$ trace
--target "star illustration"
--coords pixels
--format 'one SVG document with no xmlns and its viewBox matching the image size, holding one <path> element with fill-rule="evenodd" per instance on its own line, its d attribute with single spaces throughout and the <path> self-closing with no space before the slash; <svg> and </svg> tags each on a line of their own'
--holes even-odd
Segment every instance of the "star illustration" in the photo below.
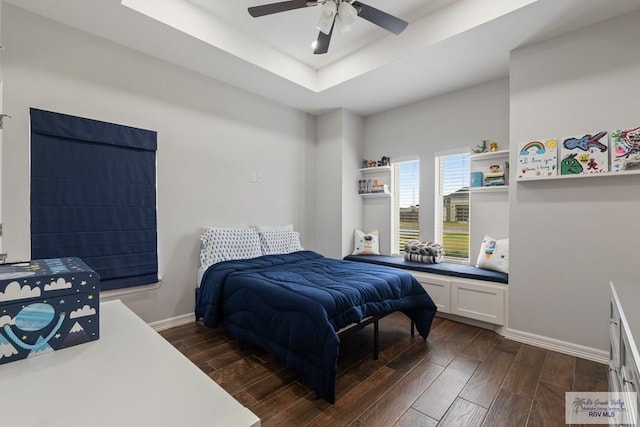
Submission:
<svg viewBox="0 0 640 427">
<path fill-rule="evenodd" d="M 60 300 L 59 303 L 61 305 L 65 304 L 65 300 Z"/>
<path fill-rule="evenodd" d="M 91 296 L 90 294 L 88 297 L 89 300 L 92 300 L 93 298 L 92 294 Z"/>
<path fill-rule="evenodd" d="M 40 285 L 41 283 L 41 281 L 36 281 L 36 285 Z"/>
<path fill-rule="evenodd" d="M 59 333 L 55 335 L 55 339 L 59 339 L 61 336 Z"/>
<path fill-rule="evenodd" d="M 24 342 L 27 338 L 27 336 L 25 335 L 24 336 L 23 334 L 22 339 Z"/>
<path fill-rule="evenodd" d="M 84 279 L 81 283 L 81 286 L 85 286 L 87 283 Z"/>
</svg>

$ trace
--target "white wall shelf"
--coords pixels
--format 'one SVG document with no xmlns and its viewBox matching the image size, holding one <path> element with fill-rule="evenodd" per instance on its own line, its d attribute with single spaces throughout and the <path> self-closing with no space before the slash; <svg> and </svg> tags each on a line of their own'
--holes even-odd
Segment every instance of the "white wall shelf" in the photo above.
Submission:
<svg viewBox="0 0 640 427">
<path fill-rule="evenodd" d="M 390 172 L 391 170 L 391 166 L 377 166 L 379 167 L 375 167 L 361 168 L 360 171 L 362 173 L 375 173 Z"/>
<path fill-rule="evenodd" d="M 471 187 L 470 190 L 471 193 L 479 193 L 500 192 L 508 192 L 510 186 L 506 185 L 495 185 L 493 186 Z"/>
<path fill-rule="evenodd" d="M 386 197 L 390 197 L 392 193 L 388 192 L 370 192 L 368 193 L 359 193 L 360 196 L 367 198 Z"/>
<path fill-rule="evenodd" d="M 617 176 L 622 176 L 635 175 L 640 174 L 640 170 L 630 170 L 632 171 L 609 172 L 600 173 L 596 174 L 582 174 L 560 175 L 543 177 L 535 178 L 531 177 L 523 178 L 518 178 L 516 182 L 525 182 L 542 181 L 562 179 L 589 178 L 595 178 Z"/>
<path fill-rule="evenodd" d="M 509 150 L 502 150 L 498 151 L 481 153 L 472 153 L 470 156 L 470 161 L 482 160 L 486 160 L 502 158 L 508 158 L 509 154 Z"/>
</svg>

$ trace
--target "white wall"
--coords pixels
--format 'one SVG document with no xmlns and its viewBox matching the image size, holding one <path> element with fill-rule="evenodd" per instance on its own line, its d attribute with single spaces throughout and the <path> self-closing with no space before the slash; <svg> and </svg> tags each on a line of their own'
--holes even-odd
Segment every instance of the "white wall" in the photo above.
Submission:
<svg viewBox="0 0 640 427">
<path fill-rule="evenodd" d="M 510 281 L 509 328 L 603 351 L 607 351 L 608 281 L 624 280 L 640 284 L 640 276 L 637 269 L 638 255 L 636 242 L 640 241 L 640 227 L 636 226 L 636 218 L 640 208 L 640 176 L 615 176 L 511 184 L 510 205 Z M 512 52 L 510 69 L 511 91 L 511 139 L 513 147 L 536 138 L 568 136 L 640 125 L 638 102 L 640 98 L 640 25 L 640 13 L 635 13 Z M 512 149 L 511 164 L 515 166 L 516 152 Z"/>
<path fill-rule="evenodd" d="M 352 253 L 354 248 L 354 230 L 357 228 L 362 228 L 363 218 L 363 202 L 357 191 L 358 187 L 358 181 L 361 177 L 359 171 L 362 162 L 364 147 L 364 119 L 360 116 L 348 110 L 343 110 L 343 132 L 344 136 L 343 149 L 342 174 L 342 242 L 341 254 L 342 256 Z"/>
<path fill-rule="evenodd" d="M 314 162 L 316 166 L 315 183 L 316 233 L 316 250 L 326 256 L 340 258 L 353 251 L 353 229 L 362 227 L 363 206 L 357 192 L 358 170 L 362 161 L 363 145 L 363 119 L 355 113 L 342 109 L 336 109 L 317 117 L 316 152 Z"/>
<path fill-rule="evenodd" d="M 30 258 L 29 217 L 29 106 L 158 131 L 158 224 L 161 285 L 159 289 L 126 296 L 124 301 L 148 322 L 192 312 L 193 294 L 199 258 L 199 235 L 203 226 L 234 226 L 293 223 L 302 234 L 304 247 L 314 248 L 314 226 L 313 197 L 308 193 L 315 169 L 309 160 L 313 155 L 314 119 L 303 113 L 97 38 L 5 4 L 2 15 L 4 107 L 13 117 L 4 130 L 4 156 L 2 165 L 4 244 L 11 260 Z M 250 172 L 262 174 L 263 184 L 249 183 Z"/>
<path fill-rule="evenodd" d="M 446 152 L 457 151 L 468 151 L 486 139 L 499 141 L 501 149 L 508 149 L 509 88 L 507 79 L 501 79 L 371 116 L 365 118 L 365 158 L 370 159 L 377 159 L 385 155 L 389 156 L 392 162 L 420 158 L 420 237 L 424 240 L 434 240 L 434 202 L 435 156 Z M 390 231 L 385 218 L 377 214 L 380 224 L 374 224 L 365 208 L 365 223 L 368 229 L 379 228 L 383 234 L 380 240 L 389 241 Z M 476 255 L 479 242 L 471 242 L 472 252 Z M 506 202 L 502 201 L 502 209 L 506 212 Z"/>
<path fill-rule="evenodd" d="M 315 200 L 316 218 L 315 233 L 317 237 L 316 250 L 325 256 L 340 257 L 342 250 L 342 177 L 343 165 L 342 161 L 343 149 L 343 110 L 337 109 L 317 117 L 316 146 L 315 162 L 316 166 L 315 182 Z"/>
</svg>

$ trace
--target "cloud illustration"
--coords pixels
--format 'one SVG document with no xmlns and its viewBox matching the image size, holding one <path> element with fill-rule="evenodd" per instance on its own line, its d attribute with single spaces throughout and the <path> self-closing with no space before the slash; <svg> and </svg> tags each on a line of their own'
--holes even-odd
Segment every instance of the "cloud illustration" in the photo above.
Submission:
<svg viewBox="0 0 640 427">
<path fill-rule="evenodd" d="M 9 358 L 18 353 L 14 346 L 12 345 L 7 341 L 5 341 L 5 343 L 0 342 L 0 358 L 1 360 L 4 356 L 5 357 Z"/>
<path fill-rule="evenodd" d="M 42 291 L 37 287 L 32 289 L 29 285 L 22 286 L 16 281 L 15 281 L 8 284 L 5 289 L 4 292 L 0 292 L 0 301 L 6 301 L 29 298 L 40 297 Z"/>
<path fill-rule="evenodd" d="M 72 285 L 70 282 L 66 282 L 65 278 L 60 278 L 56 281 L 45 285 L 44 288 L 45 291 L 50 291 L 57 290 L 68 289 L 72 287 Z"/>
<path fill-rule="evenodd" d="M 96 314 L 96 312 L 95 308 L 91 308 L 89 305 L 85 305 L 81 308 L 71 312 L 70 315 L 70 319 L 94 315 Z"/>
<path fill-rule="evenodd" d="M 15 320 L 9 316 L 7 315 L 5 315 L 0 317 L 0 328 L 4 327 L 6 325 L 13 325 L 15 324 Z"/>
</svg>

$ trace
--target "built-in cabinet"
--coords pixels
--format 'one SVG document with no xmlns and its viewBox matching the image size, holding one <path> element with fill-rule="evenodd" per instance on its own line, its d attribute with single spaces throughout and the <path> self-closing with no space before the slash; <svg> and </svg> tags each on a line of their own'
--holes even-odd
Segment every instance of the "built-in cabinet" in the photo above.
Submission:
<svg viewBox="0 0 640 427">
<path fill-rule="evenodd" d="M 388 197 L 391 195 L 392 183 L 392 170 L 391 166 L 379 166 L 360 169 L 361 178 L 358 184 L 358 193 L 363 197 Z"/>
<path fill-rule="evenodd" d="M 472 154 L 469 158 L 470 162 L 471 182 L 470 193 L 482 192 L 508 192 L 509 162 L 509 150 L 502 150 L 500 151 Z M 490 178 L 492 173 L 503 173 L 503 181 L 497 181 L 494 179 Z M 482 174 L 482 179 L 475 181 L 474 178 L 480 173 Z M 497 182 L 503 182 L 503 185 L 490 185 Z M 493 171 L 491 166 L 498 166 L 497 170 Z M 477 183 L 479 186 L 473 185 Z"/>
<path fill-rule="evenodd" d="M 410 271 L 431 297 L 436 305 L 439 313 L 445 313 L 501 326 L 505 325 L 508 285 L 478 280 L 432 274 L 415 271 Z"/>
<path fill-rule="evenodd" d="M 470 233 L 469 239 L 470 249 L 470 263 L 475 264 L 483 238 L 488 235 L 496 239 L 503 239 L 508 237 L 509 225 L 509 184 L 508 177 L 509 173 L 507 164 L 509 160 L 509 150 L 474 154 L 470 155 L 470 173 L 482 172 L 483 176 L 490 172 L 491 165 L 498 165 L 505 175 L 505 185 L 498 185 L 475 187 L 471 187 L 469 196 L 470 204 L 470 209 L 469 213 L 470 219 L 469 229 Z"/>
<path fill-rule="evenodd" d="M 610 313 L 609 326 L 610 348 L 609 371 L 609 392 L 630 392 L 635 393 L 639 392 L 640 377 L 639 372 L 640 356 L 636 343 L 640 336 L 640 311 L 637 306 L 640 301 L 640 288 L 637 284 L 613 282 L 610 285 Z M 632 419 L 637 419 L 637 413 L 632 414 Z M 637 406 L 640 407 L 640 399 Z"/>
<path fill-rule="evenodd" d="M 392 198 L 392 193 L 394 186 L 394 176 L 392 166 L 380 166 L 359 169 L 360 181 L 358 187 L 358 192 L 363 202 L 364 207 L 363 224 L 362 226 L 365 232 L 371 232 L 377 230 L 379 233 L 379 244 L 380 252 L 385 255 L 390 255 L 392 252 L 392 233 L 394 218 Z M 379 185 L 387 186 L 380 192 L 370 192 L 363 189 L 362 180 L 376 180 Z"/>
</svg>

